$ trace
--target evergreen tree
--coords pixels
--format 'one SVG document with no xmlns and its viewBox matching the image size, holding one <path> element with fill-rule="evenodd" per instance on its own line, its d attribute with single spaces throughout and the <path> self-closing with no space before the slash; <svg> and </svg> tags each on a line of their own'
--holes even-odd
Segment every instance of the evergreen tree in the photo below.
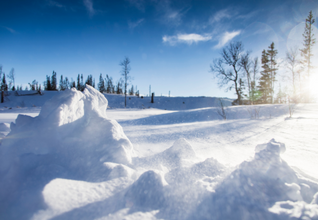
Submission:
<svg viewBox="0 0 318 220">
<path fill-rule="evenodd" d="M 105 90 L 105 82 L 102 76 L 102 73 L 100 73 L 99 81 L 98 86 L 98 88 L 101 93 L 105 92 L 106 88 Z"/>
<path fill-rule="evenodd" d="M 268 65 L 270 74 L 270 78 L 271 94 L 271 103 L 273 103 L 274 91 L 274 84 L 276 80 L 276 74 L 278 69 L 277 68 L 276 56 L 278 52 L 274 48 L 274 43 L 273 41 L 269 47 L 269 50 L 267 50 L 268 60 Z"/>
<path fill-rule="evenodd" d="M 86 84 L 94 87 L 94 81 L 92 75 L 88 75 L 87 79 L 85 83 L 85 86 Z"/>
<path fill-rule="evenodd" d="M 65 89 L 68 89 L 70 87 L 70 83 L 67 76 L 66 78 L 65 76 L 64 85 Z"/>
<path fill-rule="evenodd" d="M 268 55 L 264 49 L 262 52 L 262 56 L 261 60 L 262 66 L 261 76 L 259 80 L 259 84 L 258 87 L 260 94 L 261 92 L 260 102 L 263 103 L 268 103 L 272 100 L 271 93 L 272 95 L 271 88 L 271 81 L 269 64 L 269 60 Z"/>
<path fill-rule="evenodd" d="M 8 86 L 6 80 L 5 73 L 3 73 L 3 76 L 1 86 L 1 90 L 4 91 L 8 91 Z"/>
<path fill-rule="evenodd" d="M 80 91 L 84 91 L 85 87 L 84 83 L 83 74 L 81 74 L 80 88 Z"/>
<path fill-rule="evenodd" d="M 63 75 L 61 75 L 59 86 L 59 88 L 61 91 L 65 90 L 64 80 L 63 79 Z"/>
<path fill-rule="evenodd" d="M 106 92 L 109 93 L 115 93 L 115 86 L 114 86 L 112 77 L 109 77 L 107 73 L 106 76 L 105 80 L 106 84 Z"/>
<path fill-rule="evenodd" d="M 2 73 L 3 75 L 2 69 L 2 65 L 0 65 L 0 90 L 2 87 Z"/>
<path fill-rule="evenodd" d="M 51 81 L 51 90 L 57 90 L 57 84 L 56 73 L 57 72 L 53 71 Z"/>
<path fill-rule="evenodd" d="M 121 78 L 117 83 L 116 90 L 116 94 L 123 94 L 123 90 L 122 85 L 123 83 Z"/>
<path fill-rule="evenodd" d="M 134 89 L 133 84 L 131 88 L 129 91 L 129 95 L 134 95 Z"/>
<path fill-rule="evenodd" d="M 78 74 L 77 81 L 77 87 L 76 85 L 77 90 L 79 90 L 80 92 L 81 88 L 80 78 L 80 74 Z"/>
<path fill-rule="evenodd" d="M 46 82 L 44 84 L 45 90 L 52 90 L 51 87 L 52 89 L 51 85 L 51 81 L 49 76 L 47 74 L 46 78 Z"/>
<path fill-rule="evenodd" d="M 303 34 L 304 40 L 303 44 L 304 48 L 299 50 L 301 51 L 301 54 L 302 58 L 303 56 L 302 64 L 307 67 L 307 77 L 311 76 L 310 75 L 310 72 L 312 68 L 311 57 L 314 55 L 312 54 L 314 43 L 315 45 L 315 40 L 313 32 L 312 25 L 314 24 L 315 20 L 313 17 L 312 11 L 310 11 L 308 17 L 306 18 L 306 22 L 305 29 Z"/>
<path fill-rule="evenodd" d="M 73 79 L 72 77 L 70 83 L 70 88 L 76 88 L 76 84 L 74 80 Z"/>
</svg>

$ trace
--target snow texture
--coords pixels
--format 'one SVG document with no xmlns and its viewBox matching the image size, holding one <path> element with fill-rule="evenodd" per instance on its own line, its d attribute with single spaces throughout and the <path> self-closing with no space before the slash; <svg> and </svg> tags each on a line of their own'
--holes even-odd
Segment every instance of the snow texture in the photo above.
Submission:
<svg viewBox="0 0 318 220">
<path fill-rule="evenodd" d="M 48 92 L 43 95 L 21 96 L 8 95 L 5 103 L 0 105 L 0 133 L 4 134 L 0 147 L 0 219 L 146 219 L 300 219 L 318 219 L 318 180 L 294 166 L 305 163 L 290 165 L 299 156 L 311 160 L 315 157 L 317 115 L 315 109 L 310 106 L 301 107 L 306 116 L 285 120 L 289 107 L 285 105 L 242 106 L 227 107 L 228 121 L 222 121 L 216 112 L 217 99 L 205 97 L 156 97 L 153 107 L 174 110 L 170 111 L 151 109 L 120 110 L 115 108 L 122 107 L 123 97 L 114 95 L 104 95 L 88 85 L 83 93 L 74 89 L 61 92 Z M 146 108 L 152 106 L 146 98 L 129 97 L 129 107 Z M 277 134 L 286 144 L 270 139 Z M 294 139 L 296 127 L 301 133 L 301 139 Z M 5 108 L 19 103 L 23 106 Z M 260 115 L 250 115 L 256 109 Z M 16 116 L 20 111 L 26 114 Z M 112 117 L 117 118 L 120 124 L 115 121 Z M 109 110 L 108 101 L 113 109 Z M 307 158 L 308 153 L 315 155 Z M 8 128 L 7 124 L 15 120 Z M 41 107 L 30 107 L 36 104 Z M 304 141 L 308 145 L 300 145 Z"/>
<path fill-rule="evenodd" d="M 239 167 L 220 183 L 215 192 L 203 201 L 195 212 L 196 219 L 284 219 L 284 216 L 277 217 L 283 211 L 278 207 L 288 207 L 281 204 L 288 204 L 290 217 L 294 217 L 299 218 L 307 216 L 307 212 L 298 212 L 298 216 L 293 216 L 295 209 L 299 209 L 299 204 L 302 204 L 301 209 L 307 209 L 311 211 L 310 218 L 318 218 L 316 207 L 303 202 L 301 186 L 302 180 L 298 178 L 295 172 L 286 162 L 281 159 L 280 155 L 285 149 L 285 145 L 272 139 L 265 147 L 258 145 L 256 148 L 256 152 L 253 160 L 248 162 L 243 162 Z M 311 183 L 313 186 L 313 190 L 310 195 L 313 197 L 315 192 L 314 189 L 317 189 L 317 184 Z M 294 201 L 293 206 L 289 205 Z"/>
<path fill-rule="evenodd" d="M 0 173 L 1 177 L 0 186 L 0 199 L 3 203 L 13 194 L 18 193 L 18 198 L 14 201 L 20 201 L 27 197 L 32 200 L 39 192 L 29 194 L 25 196 L 21 194 L 25 187 L 38 186 L 36 191 L 55 178 L 69 178 L 81 180 L 100 181 L 107 180 L 109 172 L 113 171 L 104 166 L 104 162 L 112 162 L 127 165 L 131 165 L 131 156 L 133 152 L 133 148 L 131 143 L 125 135 L 121 126 L 114 120 L 108 119 L 106 115 L 107 101 L 105 97 L 92 87 L 87 86 L 83 93 L 73 89 L 60 93 L 45 103 L 39 115 L 34 118 L 24 115 L 19 115 L 16 120 L 16 123 L 11 123 L 11 131 L 7 137 L 2 140 L 0 151 Z M 18 208 L 27 209 L 27 203 L 24 208 L 21 206 Z M 7 201 L 6 205 L 14 205 Z M 2 211 L 9 207 L 3 206 Z M 13 210 L 8 210 L 8 213 L 13 212 Z"/>
</svg>

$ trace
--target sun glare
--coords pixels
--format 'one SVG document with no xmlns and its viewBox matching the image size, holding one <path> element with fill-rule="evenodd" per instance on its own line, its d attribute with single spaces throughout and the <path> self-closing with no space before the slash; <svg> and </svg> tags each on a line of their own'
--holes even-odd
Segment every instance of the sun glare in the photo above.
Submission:
<svg viewBox="0 0 318 220">
<path fill-rule="evenodd" d="M 310 77 L 306 87 L 308 90 L 308 91 L 312 96 L 315 100 L 317 103 L 318 99 L 318 73 L 313 73 Z"/>
</svg>

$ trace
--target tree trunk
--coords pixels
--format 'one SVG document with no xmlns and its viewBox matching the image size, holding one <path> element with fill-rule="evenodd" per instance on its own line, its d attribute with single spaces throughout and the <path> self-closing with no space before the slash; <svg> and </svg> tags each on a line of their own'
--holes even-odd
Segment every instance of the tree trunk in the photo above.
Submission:
<svg viewBox="0 0 318 220">
<path fill-rule="evenodd" d="M 237 84 L 237 81 L 234 81 L 235 85 L 235 90 L 238 97 L 237 100 L 238 100 L 238 104 L 241 105 L 241 99 Z"/>
</svg>

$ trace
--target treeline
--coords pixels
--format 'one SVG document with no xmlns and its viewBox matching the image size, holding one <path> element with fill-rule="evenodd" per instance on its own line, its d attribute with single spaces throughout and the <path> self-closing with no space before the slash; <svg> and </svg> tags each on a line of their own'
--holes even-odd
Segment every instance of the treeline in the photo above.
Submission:
<svg viewBox="0 0 318 220">
<path fill-rule="evenodd" d="M 120 94 L 125 94 L 125 108 L 126 106 L 126 95 L 135 95 L 139 97 L 139 90 L 131 84 L 130 90 L 128 87 L 131 81 L 130 70 L 131 70 L 130 63 L 130 59 L 126 56 L 119 64 L 121 67 L 121 76 L 124 78 L 120 78 L 115 84 L 112 78 L 107 73 L 105 79 L 101 73 L 99 78 L 98 89 L 101 93 Z M 51 76 L 46 75 L 46 80 L 43 84 L 46 91 L 62 91 L 68 89 L 75 88 L 80 91 L 84 90 L 86 85 L 89 85 L 95 88 L 95 80 L 91 74 L 87 76 L 85 83 L 83 74 L 78 74 L 76 82 L 71 77 L 70 81 L 67 76 L 64 79 L 63 75 L 60 76 L 59 85 L 57 82 L 57 74 L 54 70 Z M 1 81 L 0 83 L 0 87 L 2 91 L 15 90 L 22 90 L 22 86 L 15 88 L 15 78 L 14 69 L 11 70 L 9 76 L 10 80 L 8 85 L 6 81 L 5 74 L 2 70 L 2 66 L 0 64 L 0 77 Z M 41 95 L 41 85 L 34 79 L 24 90 L 37 90 Z"/>
<path fill-rule="evenodd" d="M 78 74 L 76 81 L 72 79 L 70 81 L 67 76 L 64 78 L 62 74 L 60 77 L 59 84 L 57 84 L 57 74 L 54 70 L 51 76 L 46 75 L 46 81 L 42 84 L 44 84 L 44 89 L 48 91 L 58 91 L 58 90 L 62 91 L 66 89 L 76 88 L 77 90 L 82 91 L 85 89 L 86 84 L 96 88 L 95 80 L 91 74 L 87 76 L 87 78 L 84 82 L 84 78 L 83 74 Z M 106 74 L 106 76 L 104 79 L 102 73 L 100 73 L 99 82 L 97 85 L 97 89 L 102 93 L 119 94 L 124 94 L 124 82 L 121 77 L 115 84 L 113 78 Z M 139 96 L 139 90 L 137 90 L 137 86 L 135 87 L 132 85 L 128 92 L 129 95 L 134 95 Z M 35 79 L 30 85 L 30 90 L 39 90 L 36 88 L 41 88 L 37 81 Z"/>
<path fill-rule="evenodd" d="M 267 50 L 263 49 L 261 56 L 261 71 L 259 71 L 259 59 L 256 57 L 252 59 L 250 51 L 245 51 L 242 42 L 233 42 L 222 50 L 220 58 L 213 60 L 213 64 L 210 65 L 211 71 L 218 80 L 219 86 L 224 86 L 229 90 L 234 88 L 237 98 L 233 103 L 238 105 L 245 104 L 259 104 L 297 102 L 303 101 L 308 102 L 311 98 L 307 91 L 303 87 L 309 82 L 311 71 L 313 68 L 311 59 L 313 55 L 312 53 L 315 40 L 313 33 L 312 26 L 315 21 L 313 17 L 311 10 L 306 21 L 305 30 L 303 34 L 303 49 L 294 48 L 287 51 L 286 56 L 283 62 L 279 63 L 277 57 L 278 52 L 275 48 L 274 41 L 270 44 Z M 280 82 L 278 89 L 275 86 L 279 81 L 277 77 L 277 73 L 281 64 L 284 64 L 287 70 L 283 78 L 288 78 L 290 82 L 287 89 L 282 90 Z M 300 51 L 301 58 L 298 57 L 298 51 Z"/>
<path fill-rule="evenodd" d="M 1 91 L 8 91 L 10 90 L 14 91 L 18 89 L 22 89 L 22 85 L 20 88 L 19 85 L 16 89 L 15 84 L 15 72 L 14 68 L 11 69 L 8 75 L 8 79 L 7 81 L 5 72 L 2 71 L 2 67 L 0 64 L 0 87 Z"/>
</svg>

